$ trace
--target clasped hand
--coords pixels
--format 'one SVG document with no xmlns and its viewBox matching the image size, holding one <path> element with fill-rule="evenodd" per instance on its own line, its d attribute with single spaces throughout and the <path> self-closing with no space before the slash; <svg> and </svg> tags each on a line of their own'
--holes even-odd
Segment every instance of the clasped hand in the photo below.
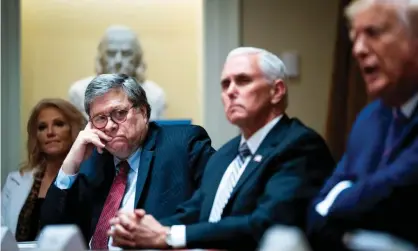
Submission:
<svg viewBox="0 0 418 251">
<path fill-rule="evenodd" d="M 129 248 L 148 248 L 161 249 L 168 248 L 165 240 L 169 228 L 161 225 L 152 215 L 148 215 L 143 209 L 137 209 L 132 212 L 119 211 L 117 215 L 110 220 L 111 229 L 108 231 L 108 235 L 113 238 L 113 246 Z"/>
</svg>

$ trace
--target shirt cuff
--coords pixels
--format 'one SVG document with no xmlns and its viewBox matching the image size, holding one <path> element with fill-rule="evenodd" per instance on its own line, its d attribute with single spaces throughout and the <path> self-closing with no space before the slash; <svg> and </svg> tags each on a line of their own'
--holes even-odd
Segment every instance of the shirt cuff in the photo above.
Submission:
<svg viewBox="0 0 418 251">
<path fill-rule="evenodd" d="M 343 181 L 341 182 L 340 182 L 332 189 L 331 190 L 323 201 L 319 203 L 315 206 L 315 210 L 322 216 L 325 217 L 328 213 L 330 208 L 339 194 L 344 190 L 352 186 L 352 182 L 350 181 Z"/>
<path fill-rule="evenodd" d="M 186 229 L 185 225 L 173 225 L 170 230 L 171 240 L 169 244 L 170 245 L 174 248 L 184 248 L 186 245 Z"/>
<path fill-rule="evenodd" d="M 54 184 L 60 189 L 62 190 L 71 188 L 71 187 L 75 181 L 78 175 L 78 173 L 71 175 L 66 174 L 62 169 L 60 169 L 55 182 Z"/>
</svg>

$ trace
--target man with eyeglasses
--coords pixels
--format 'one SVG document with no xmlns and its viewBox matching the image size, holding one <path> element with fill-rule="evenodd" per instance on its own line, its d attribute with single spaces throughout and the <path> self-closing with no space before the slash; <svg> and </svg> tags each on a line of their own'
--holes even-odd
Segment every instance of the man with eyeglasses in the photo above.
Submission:
<svg viewBox="0 0 418 251">
<path fill-rule="evenodd" d="M 41 225 L 60 224 L 77 224 L 81 230 L 86 241 L 92 249 L 107 249 L 112 247 L 112 239 L 107 236 L 110 225 L 109 221 L 120 210 L 131 212 L 136 208 L 145 208 L 159 218 L 174 214 L 177 205 L 187 200 L 199 186 L 203 170 L 209 157 L 214 153 L 209 136 L 204 129 L 198 126 L 160 126 L 153 122 L 149 122 L 151 108 L 147 101 L 145 92 L 135 79 L 123 74 L 103 74 L 93 79 L 86 89 L 85 98 L 85 109 L 89 117 L 89 122 L 84 130 L 79 133 L 70 151 L 63 162 L 57 177 L 47 194 L 41 215 Z"/>
</svg>

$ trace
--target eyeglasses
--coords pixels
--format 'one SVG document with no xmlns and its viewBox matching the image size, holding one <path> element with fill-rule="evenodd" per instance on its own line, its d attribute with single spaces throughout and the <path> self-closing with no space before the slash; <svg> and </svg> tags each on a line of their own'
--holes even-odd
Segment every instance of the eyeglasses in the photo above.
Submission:
<svg viewBox="0 0 418 251">
<path fill-rule="evenodd" d="M 108 114 L 101 114 L 97 115 L 90 119 L 94 127 L 98 128 L 96 129 L 101 129 L 105 128 L 109 120 L 109 118 L 115 123 L 119 124 L 125 122 L 130 109 L 134 108 L 134 106 L 129 107 L 131 108 L 125 109 L 117 109 L 112 111 Z"/>
</svg>

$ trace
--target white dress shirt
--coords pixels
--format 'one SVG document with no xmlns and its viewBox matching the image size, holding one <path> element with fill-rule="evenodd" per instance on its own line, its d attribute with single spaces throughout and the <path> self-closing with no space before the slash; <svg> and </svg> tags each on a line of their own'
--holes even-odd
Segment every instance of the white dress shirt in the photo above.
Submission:
<svg viewBox="0 0 418 251">
<path fill-rule="evenodd" d="M 140 162 L 141 149 L 139 149 L 131 155 L 127 160 L 130 166 L 130 169 L 128 173 L 128 178 L 125 192 L 124 196 L 122 200 L 121 209 L 132 212 L 135 208 L 135 200 L 136 186 L 138 174 L 138 170 Z M 67 175 L 61 168 L 56 178 L 55 184 L 58 188 L 63 189 L 67 189 L 71 188 L 77 177 L 79 173 L 72 175 Z M 108 246 L 109 250 L 121 250 L 120 248 L 112 246 L 112 238 L 109 238 Z M 121 160 L 115 157 L 114 158 L 114 163 L 116 167 Z M 91 239 L 89 245 L 91 245 Z"/>
<path fill-rule="evenodd" d="M 149 80 L 145 80 L 141 85 L 145 92 L 147 97 L 148 102 L 151 107 L 150 121 L 164 119 L 164 115 L 166 108 L 166 99 L 164 90 L 154 82 Z M 85 113 L 84 104 L 85 92 L 88 85 L 95 77 L 93 76 L 80 80 L 74 83 L 70 88 L 68 94 L 69 100 L 78 110 L 82 112 L 86 119 L 88 119 L 88 115 Z"/>
<path fill-rule="evenodd" d="M 353 185 L 352 181 L 346 180 L 340 182 L 332 188 L 323 201 L 322 201 L 315 206 L 315 210 L 322 216 L 324 217 L 328 214 L 329 210 L 333 204 L 336 199 L 338 195 L 346 189 L 351 187 Z M 403 105 L 400 108 L 400 109 L 404 116 L 408 118 L 412 117 L 411 116 L 418 104 L 418 93 L 417 93 Z"/>
<path fill-rule="evenodd" d="M 263 141 L 267 135 L 271 130 L 278 122 L 281 119 L 282 115 L 280 115 L 272 120 L 259 130 L 255 133 L 247 140 L 241 135 L 241 140 L 240 145 L 246 142 L 250 150 L 252 155 L 256 152 Z M 171 244 L 173 248 L 184 248 L 187 242 L 186 237 L 186 225 L 175 225 L 171 227 L 171 239 L 172 243 Z M 236 161 L 237 156 L 230 164 L 226 170 L 222 178 L 219 186 L 217 190 L 217 195 L 221 191 L 223 187 L 227 185 L 226 182 L 228 182 L 228 178 L 233 169 L 234 162 Z M 247 165 L 251 159 L 251 156 L 246 158 L 246 159 L 240 170 L 240 172 L 237 178 L 238 180 L 244 171 Z"/>
</svg>

